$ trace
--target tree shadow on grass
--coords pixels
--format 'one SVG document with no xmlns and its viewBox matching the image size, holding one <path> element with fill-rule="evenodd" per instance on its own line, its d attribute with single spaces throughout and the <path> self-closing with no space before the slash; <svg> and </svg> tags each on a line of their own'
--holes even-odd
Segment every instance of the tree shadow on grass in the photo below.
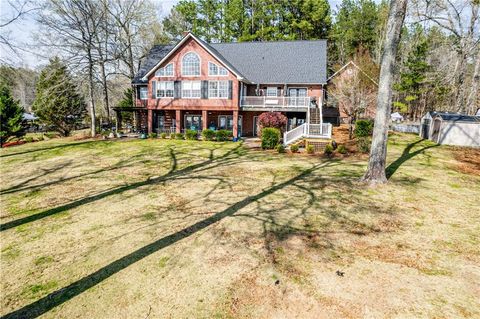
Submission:
<svg viewBox="0 0 480 319">
<path fill-rule="evenodd" d="M 187 238 L 193 234 L 234 214 L 245 207 L 259 200 L 304 178 L 319 168 L 329 165 L 328 163 L 318 164 L 285 181 L 272 186 L 255 195 L 249 196 L 231 205 L 227 208 L 209 217 L 197 222 L 170 235 L 161 238 L 105 266 L 91 274 L 34 302 L 10 313 L 2 318 L 34 318 L 39 316 L 58 306 L 91 288 L 120 271 L 150 255 L 181 240 Z M 197 166 L 193 165 L 189 170 L 202 166 L 200 162 Z"/>
<path fill-rule="evenodd" d="M 8 222 L 4 223 L 0 225 L 0 231 L 4 231 L 21 225 L 39 220 L 77 207 L 97 201 L 110 196 L 118 194 L 144 186 L 167 181 L 182 176 L 186 174 L 200 171 L 206 169 L 211 169 L 221 165 L 226 165 L 231 160 L 236 159 L 242 155 L 240 151 L 242 147 L 240 143 L 239 145 L 225 153 L 224 155 L 218 157 L 214 157 L 213 153 L 215 149 L 210 150 L 210 153 L 207 160 L 191 165 L 177 171 L 177 158 L 173 150 L 170 151 L 171 168 L 166 174 L 159 176 L 148 178 L 144 180 L 127 185 L 106 190 L 100 193 L 96 194 L 56 207 L 31 215 Z"/>
<path fill-rule="evenodd" d="M 1 155 L 0 154 L 0 158 L 4 158 L 18 155 L 35 153 L 36 152 L 47 151 L 57 149 L 61 149 L 78 146 L 81 145 L 91 144 L 99 142 L 103 142 L 104 141 L 90 140 L 88 141 L 78 142 L 56 145 L 48 147 L 41 148 L 30 150 L 19 152 Z"/>
<path fill-rule="evenodd" d="M 424 141 L 420 139 L 416 141 L 407 145 L 405 149 L 403 151 L 400 157 L 398 158 L 393 162 L 389 164 L 389 165 L 386 169 L 386 175 L 387 179 L 390 179 L 393 174 L 397 171 L 399 167 L 405 163 L 407 161 L 419 154 L 422 153 L 428 149 L 439 146 L 438 144 L 431 144 L 423 147 L 415 151 L 411 152 L 414 147 L 418 144 Z"/>
</svg>

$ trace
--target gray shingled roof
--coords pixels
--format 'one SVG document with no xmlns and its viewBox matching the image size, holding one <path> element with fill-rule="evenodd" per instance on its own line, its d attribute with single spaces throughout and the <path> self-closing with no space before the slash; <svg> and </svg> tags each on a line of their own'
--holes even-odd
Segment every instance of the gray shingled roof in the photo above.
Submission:
<svg viewBox="0 0 480 319">
<path fill-rule="evenodd" d="M 327 44 L 325 40 L 319 40 L 315 41 L 289 41 L 265 42 L 214 43 L 209 44 L 238 70 L 245 78 L 254 83 L 270 83 L 275 84 L 290 83 L 294 84 L 311 83 L 325 83 L 327 78 L 327 68 L 326 64 L 327 60 Z"/>
<path fill-rule="evenodd" d="M 327 40 L 316 40 L 314 41 L 294 41 L 260 42 L 218 43 L 212 43 L 208 44 L 202 41 L 227 66 L 250 82 L 265 84 L 301 84 L 326 83 L 327 77 Z M 142 83 L 141 78 L 163 58 L 174 46 L 155 46 L 150 52 L 132 83 Z"/>
<path fill-rule="evenodd" d="M 142 62 L 139 70 L 137 74 L 132 81 L 133 84 L 142 84 L 148 81 L 142 81 L 142 77 L 149 71 L 162 59 L 174 48 L 174 45 L 155 45 L 149 52 L 146 57 Z"/>
<path fill-rule="evenodd" d="M 431 116 L 437 116 L 443 118 L 441 119 L 445 121 L 462 122 L 473 122 L 480 123 L 480 117 L 478 116 L 473 116 L 457 113 L 436 113 Z"/>
</svg>

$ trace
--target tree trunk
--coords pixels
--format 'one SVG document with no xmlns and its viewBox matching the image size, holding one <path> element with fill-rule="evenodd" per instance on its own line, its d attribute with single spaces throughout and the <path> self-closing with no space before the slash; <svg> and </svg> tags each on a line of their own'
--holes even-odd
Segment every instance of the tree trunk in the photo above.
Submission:
<svg viewBox="0 0 480 319">
<path fill-rule="evenodd" d="M 93 66 L 93 62 L 90 51 L 89 53 L 88 51 L 89 63 L 89 83 L 90 103 L 91 123 L 91 136 L 95 138 L 96 132 L 96 123 L 94 95 L 94 81 Z"/>
<path fill-rule="evenodd" d="M 110 113 L 110 109 L 108 91 L 108 85 L 105 67 L 105 62 L 102 60 L 100 63 L 101 75 L 102 79 L 103 95 L 104 103 L 106 111 L 107 119 L 107 123 L 110 124 L 111 122 Z"/>
<path fill-rule="evenodd" d="M 387 150 L 388 126 L 391 110 L 392 88 L 395 60 L 406 10 L 407 0 L 391 0 L 385 39 L 385 43 L 384 50 L 381 61 L 381 65 L 378 94 L 377 99 L 377 105 L 373 135 L 370 156 L 367 170 L 362 180 L 371 184 L 386 183 L 387 180 L 385 170 Z"/>
<path fill-rule="evenodd" d="M 466 111 L 473 115 L 474 115 L 476 110 L 476 108 L 480 107 L 480 106 L 475 104 L 478 99 L 478 92 L 480 84 L 480 50 L 477 55 L 475 67 L 471 85 L 471 89 L 467 100 Z"/>
<path fill-rule="evenodd" d="M 457 90 L 455 97 L 455 111 L 458 112 L 463 113 L 466 111 L 465 106 L 465 83 L 466 65 L 466 61 L 469 57 L 463 51 L 458 53 L 458 57 L 459 59 L 458 72 L 455 83 L 455 86 Z"/>
</svg>

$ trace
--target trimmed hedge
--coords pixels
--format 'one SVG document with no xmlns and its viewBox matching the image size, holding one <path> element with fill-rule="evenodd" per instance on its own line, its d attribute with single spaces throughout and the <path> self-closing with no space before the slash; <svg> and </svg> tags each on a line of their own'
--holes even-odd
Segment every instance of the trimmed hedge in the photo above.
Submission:
<svg viewBox="0 0 480 319">
<path fill-rule="evenodd" d="M 198 132 L 195 130 L 186 130 L 185 136 L 187 140 L 196 140 L 198 135 Z"/>
<path fill-rule="evenodd" d="M 261 145 L 262 149 L 274 149 L 279 142 L 280 140 L 281 134 L 279 129 L 270 127 L 268 128 L 263 128 L 261 134 L 262 135 L 261 140 Z"/>
<path fill-rule="evenodd" d="M 184 135 L 181 133 L 176 133 L 175 135 L 175 139 L 179 140 L 183 140 L 184 139 Z"/>
<path fill-rule="evenodd" d="M 276 147 L 277 152 L 279 153 L 283 153 L 287 152 L 285 150 L 285 148 L 283 144 L 278 144 Z"/>
<path fill-rule="evenodd" d="M 226 141 L 231 137 L 233 136 L 233 132 L 228 130 L 219 130 L 215 132 L 216 140 L 219 141 Z"/>
<path fill-rule="evenodd" d="M 214 130 L 210 129 L 206 129 L 202 131 L 202 136 L 204 140 L 211 141 L 213 140 L 216 134 L 216 132 Z"/>
<path fill-rule="evenodd" d="M 290 147 L 291 152 L 293 153 L 297 153 L 299 150 L 299 145 L 297 144 L 292 144 Z"/>
<path fill-rule="evenodd" d="M 373 131 L 373 121 L 369 120 L 357 120 L 355 123 L 354 135 L 357 137 L 368 137 L 372 135 Z"/>
</svg>

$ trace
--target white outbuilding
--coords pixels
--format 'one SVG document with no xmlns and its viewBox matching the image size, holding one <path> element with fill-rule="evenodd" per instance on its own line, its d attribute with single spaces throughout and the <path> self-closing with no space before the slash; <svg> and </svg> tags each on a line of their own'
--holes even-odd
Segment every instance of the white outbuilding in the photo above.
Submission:
<svg viewBox="0 0 480 319">
<path fill-rule="evenodd" d="M 396 112 L 395 112 L 391 114 L 391 121 L 394 122 L 401 122 L 405 119 L 404 118 L 400 113 Z"/>
<path fill-rule="evenodd" d="M 420 137 L 427 139 L 440 144 L 475 147 L 480 147 L 480 116 L 472 116 L 456 113 L 449 113 L 429 112 L 422 118 L 421 122 Z"/>
</svg>

